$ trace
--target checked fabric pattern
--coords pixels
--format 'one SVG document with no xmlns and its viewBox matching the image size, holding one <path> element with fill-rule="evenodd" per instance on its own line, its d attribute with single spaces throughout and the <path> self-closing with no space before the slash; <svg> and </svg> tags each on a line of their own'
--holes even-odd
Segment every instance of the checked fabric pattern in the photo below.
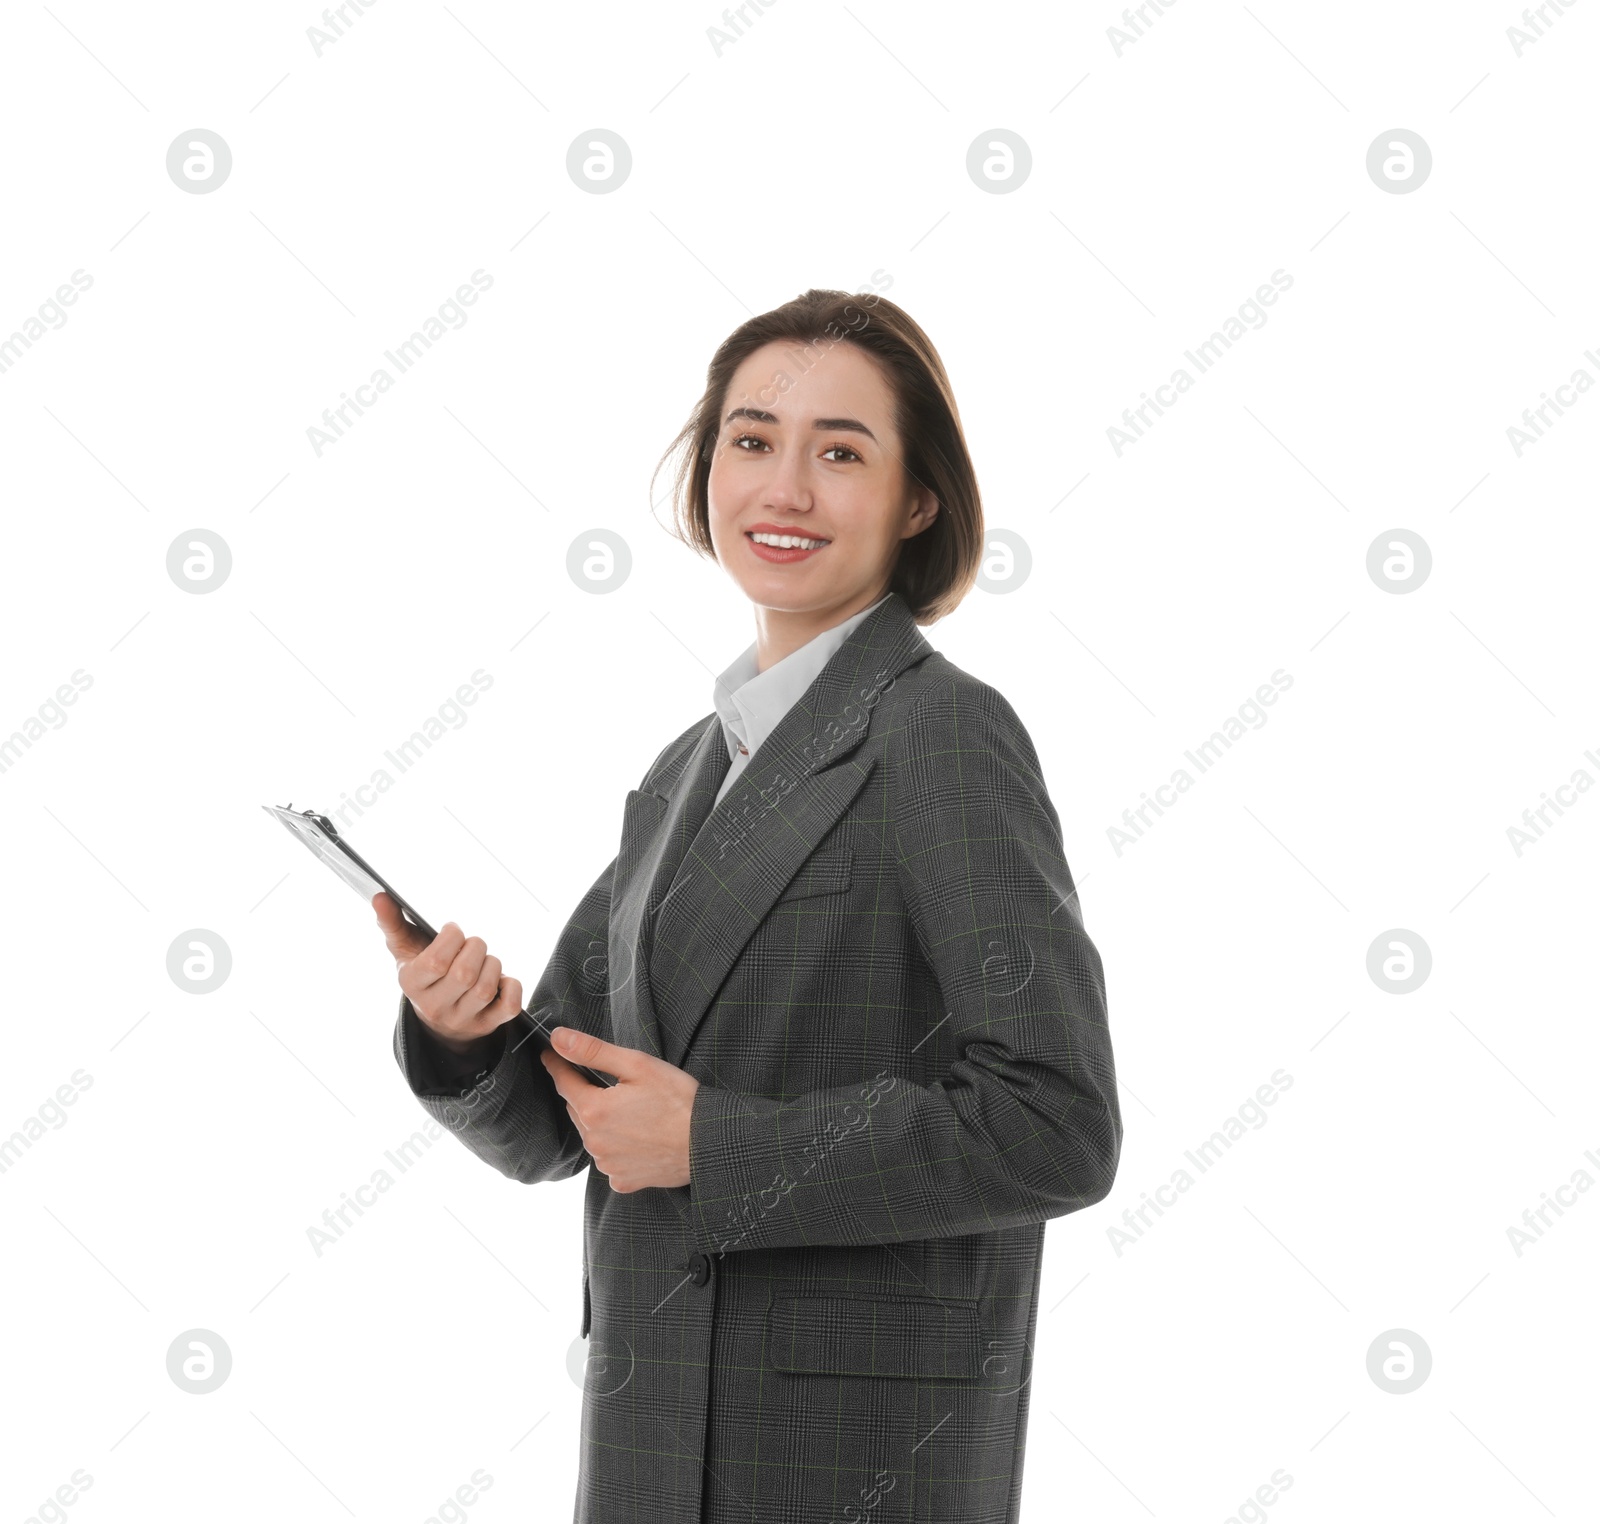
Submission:
<svg viewBox="0 0 1600 1524">
<path fill-rule="evenodd" d="M 533 996 L 541 1016 L 659 1056 L 696 1077 L 689 1186 L 616 1195 L 588 1157 L 531 1042 L 508 1042 L 485 1072 L 460 1076 L 402 1000 L 394 1053 L 421 1105 L 500 1173 L 530 1184 L 586 1173 L 584 1257 L 587 1369 L 576 1524 L 1002 1523 L 1019 1517 L 1044 1223 L 1102 1200 L 1115 1177 L 1123 1137 L 1100 959 L 1086 931 L 1034 745 L 1005 697 L 933 650 L 897 593 L 857 627 L 714 807 L 730 760 L 714 713 L 669 744 L 625 801 L 618 851 L 571 915 Z"/>
</svg>

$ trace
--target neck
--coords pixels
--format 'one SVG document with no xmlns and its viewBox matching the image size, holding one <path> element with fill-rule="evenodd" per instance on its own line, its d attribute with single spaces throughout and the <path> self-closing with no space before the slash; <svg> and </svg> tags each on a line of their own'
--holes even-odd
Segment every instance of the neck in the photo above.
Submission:
<svg viewBox="0 0 1600 1524">
<path fill-rule="evenodd" d="M 764 672 L 820 634 L 872 606 L 886 595 L 888 588 L 856 595 L 838 604 L 823 608 L 793 611 L 755 605 L 757 660 L 757 672 Z"/>
</svg>

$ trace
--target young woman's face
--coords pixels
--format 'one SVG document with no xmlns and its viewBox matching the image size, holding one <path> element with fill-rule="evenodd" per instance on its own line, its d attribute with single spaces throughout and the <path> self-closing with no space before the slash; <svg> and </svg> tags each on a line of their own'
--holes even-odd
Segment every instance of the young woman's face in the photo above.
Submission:
<svg viewBox="0 0 1600 1524">
<path fill-rule="evenodd" d="M 809 354 L 791 342 L 773 342 L 750 354 L 736 372 L 726 395 L 708 478 L 709 527 L 717 559 L 755 605 L 793 612 L 829 609 L 885 592 L 902 540 L 925 529 L 937 513 L 936 499 L 907 478 L 893 421 L 894 396 L 876 361 L 849 341 L 813 346 Z M 817 548 L 785 549 L 759 543 L 751 534 L 798 536 Z"/>
</svg>

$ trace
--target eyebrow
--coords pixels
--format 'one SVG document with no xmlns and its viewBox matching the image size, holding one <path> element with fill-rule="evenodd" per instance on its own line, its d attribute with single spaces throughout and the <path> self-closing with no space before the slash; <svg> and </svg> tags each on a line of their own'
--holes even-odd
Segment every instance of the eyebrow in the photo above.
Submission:
<svg viewBox="0 0 1600 1524">
<path fill-rule="evenodd" d="M 811 422 L 814 431 L 845 431 L 859 433 L 876 442 L 876 437 L 866 425 L 853 418 L 816 418 Z M 776 425 L 781 422 L 775 414 L 759 409 L 739 406 L 731 411 L 723 422 L 727 423 L 741 418 L 760 423 Z"/>
</svg>

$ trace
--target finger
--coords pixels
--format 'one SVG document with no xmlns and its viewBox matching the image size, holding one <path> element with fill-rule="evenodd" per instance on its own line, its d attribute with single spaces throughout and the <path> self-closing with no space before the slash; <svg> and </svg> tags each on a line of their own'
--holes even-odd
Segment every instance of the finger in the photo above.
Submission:
<svg viewBox="0 0 1600 1524">
<path fill-rule="evenodd" d="M 414 999 L 417 995 L 426 993 L 447 975 L 466 938 L 455 922 L 446 922 L 440 929 L 439 933 L 423 950 L 404 962 L 401 967 L 401 985 L 406 994 Z"/>
<path fill-rule="evenodd" d="M 570 1103 L 588 1100 L 609 1087 L 592 1079 L 582 1070 L 553 1050 L 545 1049 L 540 1053 L 560 1094 Z"/>
<path fill-rule="evenodd" d="M 577 1084 L 591 1084 L 574 1065 L 550 1048 L 541 1048 L 540 1057 L 559 1089 L 566 1093 L 564 1086 L 569 1089 Z"/>
<path fill-rule="evenodd" d="M 501 977 L 499 985 L 498 997 L 488 1011 L 493 1027 L 497 1028 L 515 1017 L 522 1010 L 522 988 L 519 981 L 513 978 Z"/>
<path fill-rule="evenodd" d="M 575 1068 L 549 1049 L 541 1049 L 539 1056 L 551 1078 L 553 1084 L 564 1100 L 569 1102 L 574 1098 L 579 1083 L 586 1083 Z"/>
<path fill-rule="evenodd" d="M 486 1010 L 492 1007 L 498 999 L 502 972 L 501 961 L 497 956 L 489 955 L 483 959 L 476 980 L 457 1002 L 456 1010 L 461 1017 L 475 1020 Z"/>
<path fill-rule="evenodd" d="M 452 962 L 447 977 L 447 984 L 456 991 L 453 1003 L 459 1008 L 464 998 L 469 995 L 477 981 L 487 952 L 487 947 L 483 937 L 465 937 Z"/>
</svg>

